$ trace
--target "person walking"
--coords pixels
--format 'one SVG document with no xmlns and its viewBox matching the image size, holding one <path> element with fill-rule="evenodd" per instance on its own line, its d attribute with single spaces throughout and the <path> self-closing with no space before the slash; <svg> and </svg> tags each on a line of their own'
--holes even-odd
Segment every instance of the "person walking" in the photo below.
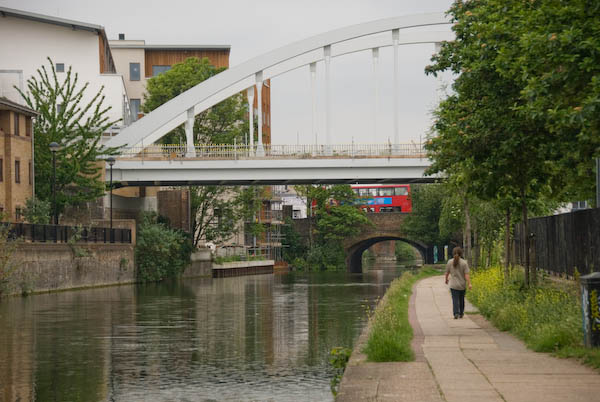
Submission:
<svg viewBox="0 0 600 402">
<path fill-rule="evenodd" d="M 463 250 L 459 247 L 455 247 L 453 250 L 453 258 L 449 260 L 446 266 L 445 281 L 450 287 L 452 298 L 454 319 L 463 318 L 464 314 L 465 296 L 467 285 L 470 290 L 472 287 L 469 274 L 470 270 L 467 261 L 462 258 L 463 254 Z"/>
</svg>

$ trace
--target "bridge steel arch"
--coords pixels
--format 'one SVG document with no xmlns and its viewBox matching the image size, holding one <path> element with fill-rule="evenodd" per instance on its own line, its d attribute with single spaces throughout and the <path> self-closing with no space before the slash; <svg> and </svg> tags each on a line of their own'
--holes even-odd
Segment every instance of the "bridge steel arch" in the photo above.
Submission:
<svg viewBox="0 0 600 402">
<path fill-rule="evenodd" d="M 355 52 L 389 46 L 393 46 L 428 43 L 438 43 L 453 39 L 452 32 L 402 31 L 412 28 L 448 25 L 452 22 L 442 13 L 425 14 L 396 17 L 378 20 L 342 28 L 308 38 L 272 51 L 230 68 L 190 89 L 167 102 L 136 122 L 122 130 L 119 134 L 111 138 L 105 145 L 110 147 L 121 146 L 147 146 L 153 143 L 181 124 L 186 123 L 187 146 L 190 153 L 195 153 L 191 139 L 191 123 L 195 116 L 222 101 L 236 94 L 254 87 L 254 85 L 261 86 L 263 81 L 300 67 L 312 65 L 319 61 Z M 391 32 L 392 34 L 385 37 L 376 34 Z"/>
</svg>

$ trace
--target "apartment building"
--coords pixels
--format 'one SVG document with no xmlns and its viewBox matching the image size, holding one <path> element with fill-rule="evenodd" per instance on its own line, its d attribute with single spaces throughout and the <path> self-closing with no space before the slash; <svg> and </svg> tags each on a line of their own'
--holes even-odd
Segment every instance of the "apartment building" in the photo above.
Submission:
<svg viewBox="0 0 600 402">
<path fill-rule="evenodd" d="M 33 125 L 32 118 L 36 116 L 36 112 L 4 97 L 0 97 L 0 211 L 3 215 L 2 220 L 13 221 L 22 221 L 22 211 L 25 206 L 26 200 L 33 196 L 34 173 L 33 156 Z"/>
<path fill-rule="evenodd" d="M 37 76 L 37 70 L 43 66 L 48 66 L 48 56 L 55 63 L 58 80 L 64 79 L 69 67 L 79 75 L 79 85 L 89 84 L 81 103 L 88 103 L 103 86 L 104 105 L 112 108 L 107 112 L 110 119 L 119 122 L 113 126 L 114 133 L 130 123 L 129 101 L 123 77 L 117 73 L 105 31 L 102 26 L 2 7 L 0 7 L 0 48 L 0 95 L 16 103 L 25 103 L 15 87 L 27 92 L 27 80 L 33 76 Z"/>
<path fill-rule="evenodd" d="M 130 100 L 130 107 L 135 119 L 143 115 L 141 111 L 147 80 L 161 73 L 169 70 L 174 64 L 182 62 L 191 57 L 201 58 L 207 58 L 214 67 L 229 68 L 230 45 L 184 45 L 180 44 L 166 45 L 146 44 L 145 40 L 129 40 L 125 38 L 125 34 L 121 33 L 118 40 L 109 41 L 117 72 L 123 75 Z M 270 111 L 270 79 L 264 83 L 262 91 L 263 129 L 263 143 L 270 144 L 271 136 L 270 124 L 271 120 Z M 254 114 L 258 113 L 257 97 L 255 95 L 254 104 Z"/>
</svg>

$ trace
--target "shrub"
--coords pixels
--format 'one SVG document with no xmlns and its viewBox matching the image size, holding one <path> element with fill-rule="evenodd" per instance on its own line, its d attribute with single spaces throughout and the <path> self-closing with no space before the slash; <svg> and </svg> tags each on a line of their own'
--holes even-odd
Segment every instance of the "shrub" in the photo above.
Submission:
<svg viewBox="0 0 600 402">
<path fill-rule="evenodd" d="M 137 239 L 137 243 L 135 247 L 135 254 L 138 280 L 145 282 L 160 281 L 166 278 L 174 277 L 180 274 L 190 262 L 190 257 L 192 249 L 191 242 L 188 236 L 181 232 L 167 228 L 165 225 L 157 223 L 151 218 L 144 218 L 138 230 Z"/>
</svg>

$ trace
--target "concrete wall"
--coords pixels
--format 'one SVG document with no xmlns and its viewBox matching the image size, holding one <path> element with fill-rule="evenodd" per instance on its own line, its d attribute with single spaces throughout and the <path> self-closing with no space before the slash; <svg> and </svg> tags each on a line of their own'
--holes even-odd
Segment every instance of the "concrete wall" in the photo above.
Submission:
<svg viewBox="0 0 600 402">
<path fill-rule="evenodd" d="M 17 294 L 25 291 L 38 292 L 53 291 L 77 288 L 130 283 L 135 282 L 134 256 L 133 246 L 129 244 L 116 244 L 112 245 L 98 244 L 81 244 L 77 245 L 59 244 L 25 243 L 19 245 L 13 256 L 17 268 L 11 277 L 11 293 Z"/>
<path fill-rule="evenodd" d="M 186 268 L 182 275 L 183 278 L 186 278 L 202 276 L 206 276 L 208 277 L 212 275 L 212 268 L 211 253 L 208 249 L 206 250 L 200 250 L 192 253 L 191 258 L 191 265 Z"/>
</svg>

